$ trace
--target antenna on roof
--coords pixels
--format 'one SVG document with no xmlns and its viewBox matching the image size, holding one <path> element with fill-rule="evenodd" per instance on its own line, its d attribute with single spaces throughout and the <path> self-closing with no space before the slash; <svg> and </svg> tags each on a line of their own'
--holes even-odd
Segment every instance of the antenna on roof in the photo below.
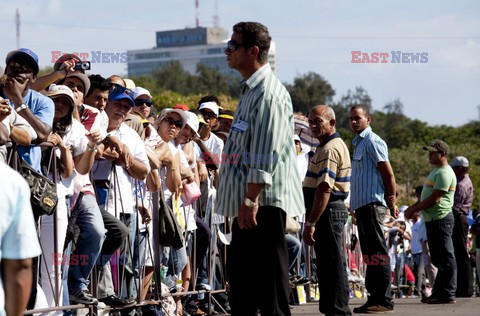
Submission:
<svg viewBox="0 0 480 316">
<path fill-rule="evenodd" d="M 18 8 L 16 10 L 15 20 L 16 28 L 16 39 L 17 49 L 21 48 L 20 47 L 20 16 Z"/>
<path fill-rule="evenodd" d="M 218 0 L 215 0 L 215 9 L 213 18 L 214 26 L 215 27 L 220 27 L 220 17 L 218 13 Z"/>
<path fill-rule="evenodd" d="M 195 12 L 195 16 L 196 28 L 199 28 L 200 27 L 199 22 L 199 0 L 195 0 L 195 8 L 196 8 Z"/>
</svg>

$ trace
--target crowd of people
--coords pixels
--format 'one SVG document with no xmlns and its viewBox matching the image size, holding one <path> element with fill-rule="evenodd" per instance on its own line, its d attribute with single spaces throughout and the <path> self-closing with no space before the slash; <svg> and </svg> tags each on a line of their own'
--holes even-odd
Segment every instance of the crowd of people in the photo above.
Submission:
<svg viewBox="0 0 480 316">
<path fill-rule="evenodd" d="M 177 293 L 172 297 L 163 295 L 160 311 L 166 315 L 215 314 L 215 309 L 237 315 L 290 315 L 290 285 L 316 280 L 320 293 L 319 312 L 329 315 L 350 315 L 351 282 L 364 282 L 368 296 L 367 304 L 354 309 L 354 313 L 392 312 L 394 308 L 393 295 L 395 288 L 401 293 L 402 277 L 410 282 L 415 290 L 404 295 L 416 295 L 428 304 L 455 303 L 455 296 L 473 296 L 473 278 L 467 245 L 469 225 L 467 216 L 472 203 L 473 189 L 469 179 L 467 157 L 457 157 L 448 164 L 449 146 L 438 139 L 424 148 L 434 169 L 418 192 L 419 202 L 400 210 L 396 207 L 397 187 L 386 143 L 372 131 L 369 107 L 355 104 L 350 110 L 350 125 L 355 134 L 352 156 L 336 128 L 335 114 L 331 106 L 315 105 L 307 115 L 311 134 L 321 142 L 317 148 L 308 148 L 294 132 L 292 103 L 287 90 L 270 69 L 268 58 L 271 38 L 265 25 L 253 22 L 240 22 L 233 27 L 233 34 L 225 50 L 228 66 L 242 74 L 241 96 L 235 112 L 223 109 L 217 95 L 205 95 L 195 104 L 154 104 L 152 93 L 129 79 L 116 75 L 105 78 L 74 67 L 82 60 L 72 54 L 63 56 L 56 62 L 51 73 L 39 76 L 38 56 L 28 48 L 15 50 L 6 55 L 6 67 L 0 83 L 0 173 L 5 190 L 0 194 L 5 201 L 0 222 L 1 261 L 5 271 L 0 294 L 0 309 L 4 304 L 7 315 L 21 315 L 25 309 L 38 309 L 79 304 L 92 305 L 101 303 L 131 313 L 137 312 L 136 305 L 161 293 Z M 18 158 L 37 173 L 45 175 L 55 184 L 57 200 L 53 215 L 34 213 L 29 202 L 29 186 L 21 179 L 22 165 Z M 171 212 L 174 224 L 180 231 L 180 245 L 165 237 L 159 243 L 158 212 Z M 317 278 L 308 275 L 309 246 L 313 245 Z M 204 292 L 224 289 L 228 283 L 228 293 L 215 294 L 215 303 L 212 309 Z M 287 229 L 292 218 L 300 222 L 301 231 Z M 358 236 L 362 257 L 356 255 L 354 236 Z M 426 269 L 431 290 L 429 294 L 423 276 Z M 480 232 L 479 216 L 471 231 Z M 62 310 L 52 310 L 44 314 L 64 314 Z M 194 295 L 180 294 L 197 289 Z"/>
</svg>

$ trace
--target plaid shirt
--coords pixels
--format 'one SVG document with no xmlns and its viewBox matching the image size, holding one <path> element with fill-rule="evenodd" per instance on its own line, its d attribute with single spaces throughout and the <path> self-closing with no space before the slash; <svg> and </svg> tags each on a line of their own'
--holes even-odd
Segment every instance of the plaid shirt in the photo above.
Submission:
<svg viewBox="0 0 480 316">
<path fill-rule="evenodd" d="M 464 174 L 466 175 L 458 181 L 456 188 L 454 199 L 454 205 L 453 207 L 454 211 L 460 214 L 468 215 L 471 205 L 472 207 L 473 195 L 473 186 L 470 178 L 468 174 Z"/>
</svg>

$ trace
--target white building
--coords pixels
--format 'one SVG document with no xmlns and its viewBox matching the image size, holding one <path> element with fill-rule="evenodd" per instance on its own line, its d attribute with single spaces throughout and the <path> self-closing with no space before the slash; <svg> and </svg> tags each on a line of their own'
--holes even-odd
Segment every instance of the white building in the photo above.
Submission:
<svg viewBox="0 0 480 316">
<path fill-rule="evenodd" d="M 147 75 L 151 74 L 154 69 L 160 68 L 172 61 L 179 61 L 187 72 L 191 74 L 196 74 L 198 64 L 202 64 L 218 70 L 222 73 L 238 76 L 238 72 L 229 68 L 226 61 L 226 57 L 224 51 L 226 47 L 226 43 L 229 39 L 228 32 L 224 29 L 217 27 L 200 27 L 188 29 L 156 32 L 156 47 L 151 49 L 133 50 L 127 52 L 128 56 L 128 77 Z M 275 43 L 272 41 L 269 53 L 269 61 L 273 71 L 275 72 Z"/>
</svg>

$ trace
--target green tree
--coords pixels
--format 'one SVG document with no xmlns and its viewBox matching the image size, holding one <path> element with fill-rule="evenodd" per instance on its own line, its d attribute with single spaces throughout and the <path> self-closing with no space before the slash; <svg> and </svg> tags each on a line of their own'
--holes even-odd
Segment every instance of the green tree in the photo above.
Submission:
<svg viewBox="0 0 480 316">
<path fill-rule="evenodd" d="M 309 72 L 306 74 L 295 78 L 293 84 L 286 84 L 286 87 L 289 92 L 292 99 L 293 110 L 297 112 L 308 113 L 309 109 L 318 104 L 332 104 L 332 98 L 335 94 L 335 92 L 329 83 L 319 74 L 313 72 Z"/>
</svg>

